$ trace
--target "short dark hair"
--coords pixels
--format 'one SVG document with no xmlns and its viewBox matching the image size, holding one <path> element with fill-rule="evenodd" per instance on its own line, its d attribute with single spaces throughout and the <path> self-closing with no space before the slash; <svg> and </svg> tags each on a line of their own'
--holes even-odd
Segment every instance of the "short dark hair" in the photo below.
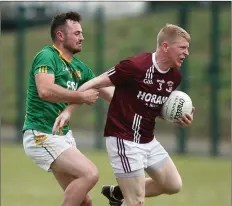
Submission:
<svg viewBox="0 0 232 206">
<path fill-rule="evenodd" d="M 80 22 L 82 19 L 81 15 L 79 13 L 75 12 L 69 12 L 65 13 L 61 13 L 55 16 L 53 19 L 51 23 L 50 32 L 52 40 L 54 41 L 56 37 L 56 29 L 61 26 L 64 26 L 65 25 L 67 20 L 70 20 Z"/>
</svg>

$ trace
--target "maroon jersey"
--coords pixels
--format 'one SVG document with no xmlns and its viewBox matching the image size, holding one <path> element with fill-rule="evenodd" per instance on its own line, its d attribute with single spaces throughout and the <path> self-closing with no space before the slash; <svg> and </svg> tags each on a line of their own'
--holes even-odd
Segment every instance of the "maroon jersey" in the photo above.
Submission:
<svg viewBox="0 0 232 206">
<path fill-rule="evenodd" d="M 105 129 L 104 136 L 114 136 L 139 143 L 148 143 L 154 138 L 155 118 L 160 115 L 162 106 L 167 99 L 171 92 L 177 88 L 181 81 L 181 74 L 178 68 L 171 68 L 167 71 L 160 70 L 155 60 L 155 53 L 143 53 L 136 56 L 130 57 L 124 60 L 108 71 L 108 75 L 110 79 L 115 86 L 115 91 L 109 107 Z"/>
</svg>

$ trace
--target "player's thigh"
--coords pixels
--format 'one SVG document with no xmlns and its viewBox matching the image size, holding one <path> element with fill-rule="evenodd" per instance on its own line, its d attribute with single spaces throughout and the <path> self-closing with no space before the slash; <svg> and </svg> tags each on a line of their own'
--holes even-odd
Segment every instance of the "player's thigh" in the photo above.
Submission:
<svg viewBox="0 0 232 206">
<path fill-rule="evenodd" d="M 145 176 L 143 175 L 139 176 L 131 177 L 118 177 L 116 178 L 122 192 L 124 197 L 125 205 L 141 205 L 144 203 L 145 193 Z"/>
<path fill-rule="evenodd" d="M 149 166 L 146 170 L 150 177 L 158 183 L 164 190 L 168 192 L 173 193 L 179 192 L 179 191 L 182 187 L 182 181 L 179 173 L 175 165 L 170 157 L 168 157 L 158 168 L 157 165 L 153 165 Z"/>
<path fill-rule="evenodd" d="M 111 137 L 106 137 L 106 146 L 111 165 L 113 167 L 116 178 L 124 197 L 124 201 L 123 205 L 138 205 L 144 202 L 145 190 L 145 178 L 144 169 L 147 163 L 146 154 L 146 149 L 140 144 L 115 137 L 109 136 Z"/>
<path fill-rule="evenodd" d="M 167 187 L 173 190 L 177 190 L 182 187 L 182 183 L 181 178 L 177 169 L 175 165 L 170 157 L 168 153 L 159 142 L 155 139 L 151 142 L 150 147 L 150 153 L 148 156 L 148 167 L 145 169 L 148 174 L 161 186 L 165 188 Z"/>
<path fill-rule="evenodd" d="M 74 147 L 70 147 L 61 154 L 51 165 L 51 169 L 56 172 L 65 173 L 76 178 L 83 177 L 83 176 L 91 178 L 98 178 L 98 171 L 95 165 L 84 155 L 76 148 Z"/>
</svg>

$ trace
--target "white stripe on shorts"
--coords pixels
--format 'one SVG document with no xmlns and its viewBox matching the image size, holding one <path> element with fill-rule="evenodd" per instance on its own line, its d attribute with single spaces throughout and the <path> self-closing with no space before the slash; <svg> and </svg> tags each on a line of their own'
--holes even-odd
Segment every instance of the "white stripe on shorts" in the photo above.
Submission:
<svg viewBox="0 0 232 206">
<path fill-rule="evenodd" d="M 122 165 L 125 173 L 130 173 L 131 171 L 131 169 L 129 161 L 125 153 L 125 148 L 124 144 L 123 139 L 117 138 L 117 142 L 118 154 L 120 156 Z"/>
</svg>

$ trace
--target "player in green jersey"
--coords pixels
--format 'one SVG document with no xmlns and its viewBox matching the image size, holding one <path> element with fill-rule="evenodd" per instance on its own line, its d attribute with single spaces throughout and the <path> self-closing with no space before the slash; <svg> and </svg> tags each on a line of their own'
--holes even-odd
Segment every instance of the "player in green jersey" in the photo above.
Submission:
<svg viewBox="0 0 232 206">
<path fill-rule="evenodd" d="M 96 98 L 95 91 L 93 91 L 93 97 L 90 96 L 91 99 L 82 100 L 78 95 L 80 92 L 75 90 L 81 85 L 85 82 L 93 78 L 94 74 L 85 64 L 75 57 L 72 58 L 72 60 L 67 59 L 63 56 L 61 51 L 54 45 L 52 46 L 48 46 L 44 48 L 38 53 L 34 59 L 30 70 L 28 87 L 27 94 L 27 105 L 26 118 L 23 130 L 33 129 L 41 131 L 48 133 L 51 133 L 53 124 L 58 114 L 67 106 L 67 102 L 78 102 L 82 103 L 85 101 L 90 104 L 95 102 Z M 49 83 L 44 84 L 51 77 L 55 79 L 55 85 L 49 85 Z M 66 134 L 70 128 L 67 125 L 63 130 L 63 134 Z M 65 91 L 69 96 L 65 97 L 61 94 Z M 49 92 L 53 93 L 53 96 L 49 96 Z M 54 89 L 55 91 L 57 87 L 57 93 L 52 91 Z M 38 91 L 36 90 L 38 85 Z M 45 87 L 50 87 L 48 89 Z"/>
<path fill-rule="evenodd" d="M 53 20 L 51 24 L 51 35 L 54 45 L 45 47 L 37 54 L 33 60 L 29 76 L 26 104 L 26 111 L 25 122 L 23 128 L 23 139 L 24 149 L 26 153 L 39 167 L 52 172 L 64 191 L 64 196 L 62 206 L 91 206 L 92 204 L 88 193 L 98 180 L 98 171 L 95 165 L 76 148 L 76 143 L 68 124 L 54 135 L 51 130 L 56 119 L 63 110 L 70 104 L 93 104 L 98 99 L 98 95 L 108 101 L 112 98 L 113 88 L 100 89 L 100 90 L 91 89 L 83 92 L 77 91 L 80 86 L 94 77 L 93 72 L 81 61 L 73 55 L 81 51 L 83 38 L 82 29 L 80 22 L 82 17 L 76 12 L 69 12 L 57 15 Z"/>
</svg>

